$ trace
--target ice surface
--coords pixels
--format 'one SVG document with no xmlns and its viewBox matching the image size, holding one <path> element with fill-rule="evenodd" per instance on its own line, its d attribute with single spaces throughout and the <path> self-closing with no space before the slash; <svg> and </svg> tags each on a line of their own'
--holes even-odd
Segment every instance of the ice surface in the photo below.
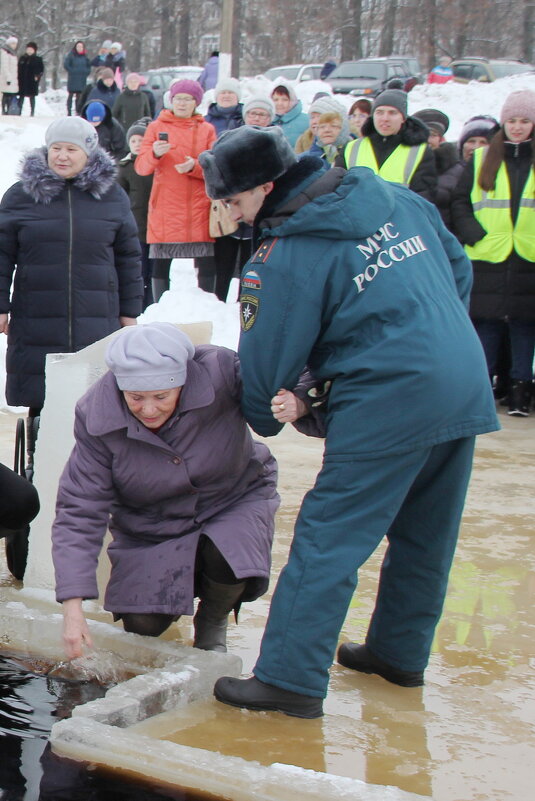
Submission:
<svg viewBox="0 0 535 801">
<path fill-rule="evenodd" d="M 170 676 L 186 670 L 193 674 L 206 671 L 206 677 L 195 676 L 192 687 L 191 695 L 202 694 L 209 686 L 210 692 L 216 678 L 222 675 L 240 675 L 241 661 L 237 655 L 207 652 L 171 641 L 144 637 L 126 632 L 114 625 L 95 620 L 88 621 L 95 649 L 70 664 L 75 668 L 64 678 L 75 678 L 78 667 L 81 680 L 100 678 L 106 683 L 118 678 L 120 674 L 134 676 L 156 669 L 168 672 Z M 57 612 L 29 607 L 22 602 L 11 601 L 0 604 L 0 643 L 6 649 L 48 658 L 56 664 L 59 675 L 65 668 L 65 659 L 61 636 L 63 618 L 56 604 Z M 140 697 L 147 693 L 146 684 L 129 684 L 133 679 L 110 690 L 114 696 L 132 693 Z"/>
<path fill-rule="evenodd" d="M 139 675 L 108 690 L 105 697 L 76 708 L 72 716 L 90 717 L 113 726 L 126 727 L 157 714 L 186 705 L 193 701 L 203 698 L 211 697 L 215 681 L 223 675 L 240 676 L 241 660 L 236 655 L 205 652 L 190 648 L 183 648 L 182 658 L 172 658 L 167 661 L 164 669 L 157 669 L 143 675 Z"/>
<path fill-rule="evenodd" d="M 199 790 L 236 801 L 287 801 L 292 798 L 306 801 L 423 801 L 424 796 L 408 793 L 393 787 L 370 785 L 361 781 L 279 764 L 264 767 L 258 763 L 169 742 L 157 741 L 124 729 L 118 730 L 88 718 L 77 718 L 59 722 L 53 726 L 51 740 L 54 751 L 69 758 L 88 761 L 133 772 L 174 786 Z"/>
</svg>

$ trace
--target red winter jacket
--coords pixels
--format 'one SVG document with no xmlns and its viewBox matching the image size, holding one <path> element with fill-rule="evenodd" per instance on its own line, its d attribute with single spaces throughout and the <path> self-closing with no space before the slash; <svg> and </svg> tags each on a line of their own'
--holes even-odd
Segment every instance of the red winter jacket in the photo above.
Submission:
<svg viewBox="0 0 535 801">
<path fill-rule="evenodd" d="M 147 236 L 147 243 L 208 242 L 213 241 L 209 235 L 208 225 L 210 201 L 206 195 L 203 173 L 197 160 L 199 153 L 211 148 L 216 138 L 214 127 L 205 121 L 201 115 L 196 114 L 190 118 L 183 119 L 176 116 L 166 108 L 146 130 L 140 152 L 135 161 L 135 170 L 140 175 L 154 174 L 153 186 L 149 202 Z M 152 147 L 160 132 L 167 132 L 171 150 L 159 159 L 155 157 Z M 175 165 L 182 163 L 189 155 L 195 159 L 195 165 L 191 173 L 181 174 L 176 170 Z"/>
</svg>

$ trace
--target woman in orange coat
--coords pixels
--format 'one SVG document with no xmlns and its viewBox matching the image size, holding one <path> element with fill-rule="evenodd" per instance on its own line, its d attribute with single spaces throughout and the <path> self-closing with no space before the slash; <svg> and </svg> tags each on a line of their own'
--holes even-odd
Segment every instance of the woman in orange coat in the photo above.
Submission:
<svg viewBox="0 0 535 801">
<path fill-rule="evenodd" d="M 203 173 L 197 159 L 199 153 L 211 148 L 216 136 L 214 128 L 195 110 L 202 100 L 203 91 L 199 83 L 189 80 L 179 80 L 170 87 L 171 110 L 164 109 L 148 127 L 135 163 L 135 170 L 140 175 L 155 174 L 149 202 L 147 240 L 150 245 L 150 258 L 155 259 L 153 274 L 153 294 L 156 302 L 169 287 L 169 270 L 172 258 L 193 258 L 198 272 L 199 287 L 207 291 L 213 291 L 215 282 L 215 264 L 213 256 L 213 241 L 209 235 L 209 222 L 210 200 L 206 197 Z"/>
</svg>

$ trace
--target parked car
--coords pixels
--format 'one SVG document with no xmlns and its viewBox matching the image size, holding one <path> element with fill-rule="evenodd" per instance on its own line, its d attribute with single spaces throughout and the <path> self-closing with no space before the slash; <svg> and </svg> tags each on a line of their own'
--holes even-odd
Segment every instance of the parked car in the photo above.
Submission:
<svg viewBox="0 0 535 801">
<path fill-rule="evenodd" d="M 285 65 L 268 69 L 263 75 L 272 81 L 282 77 L 286 80 L 300 82 L 314 79 L 319 80 L 321 71 L 324 65 L 322 64 L 297 64 L 293 65 Z"/>
<path fill-rule="evenodd" d="M 375 97 L 385 89 L 389 81 L 394 78 L 398 78 L 405 82 L 410 78 L 416 78 L 420 83 L 422 79 L 420 66 L 417 59 L 409 56 L 392 56 L 386 57 L 369 58 L 343 62 L 336 68 L 326 80 L 331 86 L 334 93 L 338 93 L 369 96 Z"/>
<path fill-rule="evenodd" d="M 453 77 L 456 82 L 467 83 L 470 81 L 492 82 L 500 78 L 506 77 L 535 70 L 534 65 L 519 61 L 508 59 L 490 59 L 475 57 L 455 59 L 451 64 L 453 72 Z"/>
<path fill-rule="evenodd" d="M 185 65 L 187 66 L 164 67 L 153 69 L 140 73 L 147 79 L 147 87 L 151 90 L 154 95 L 156 103 L 156 115 L 163 107 L 163 96 L 173 81 L 179 79 L 186 79 L 197 80 L 203 70 L 203 67 Z"/>
</svg>

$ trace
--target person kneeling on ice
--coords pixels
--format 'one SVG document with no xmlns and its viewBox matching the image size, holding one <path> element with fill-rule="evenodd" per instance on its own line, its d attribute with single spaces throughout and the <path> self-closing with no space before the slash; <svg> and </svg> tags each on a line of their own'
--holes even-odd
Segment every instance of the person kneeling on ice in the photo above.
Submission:
<svg viewBox="0 0 535 801">
<path fill-rule="evenodd" d="M 240 409 L 241 385 L 237 355 L 231 350 L 209 345 L 194 347 L 189 338 L 171 323 L 154 323 L 125 329 L 109 343 L 105 359 L 110 370 L 82 397 L 76 407 L 74 448 L 60 480 L 53 534 L 53 557 L 56 574 L 56 597 L 63 605 L 64 622 L 63 637 L 68 659 L 81 655 L 83 645 L 93 645 L 81 600 L 97 598 L 96 565 L 108 525 L 113 539 L 108 550 L 112 568 L 103 606 L 130 632 L 158 637 L 182 614 L 192 615 L 194 595 L 200 598 L 194 621 L 194 646 L 205 650 L 226 651 L 227 618 L 231 610 L 264 594 L 268 585 L 275 512 L 278 507 L 276 462 L 266 446 L 253 440 Z"/>
<path fill-rule="evenodd" d="M 234 706 L 311 718 L 320 716 L 339 633 L 357 584 L 357 571 L 386 536 L 389 543 L 382 568 L 377 600 L 365 644 L 344 643 L 338 651 L 338 662 L 352 670 L 377 674 L 403 687 L 421 685 L 444 599 L 472 463 L 475 435 L 499 428 L 483 352 L 466 310 L 472 281 L 470 264 L 457 240 L 445 228 L 435 207 L 407 188 L 383 180 L 367 168 L 322 170 L 321 161 L 313 156 L 297 158 L 279 129 L 245 127 L 224 133 L 200 158 L 209 197 L 225 200 L 234 220 L 252 224 L 261 243 L 242 276 L 240 357 L 243 381 L 242 408 L 247 421 L 261 436 L 275 436 L 286 422 L 326 438 L 324 464 L 313 489 L 305 496 L 297 521 L 289 558 L 275 590 L 253 679 L 220 678 L 214 688 L 216 699 Z M 305 364 L 318 384 L 319 397 L 293 390 Z"/>
</svg>

